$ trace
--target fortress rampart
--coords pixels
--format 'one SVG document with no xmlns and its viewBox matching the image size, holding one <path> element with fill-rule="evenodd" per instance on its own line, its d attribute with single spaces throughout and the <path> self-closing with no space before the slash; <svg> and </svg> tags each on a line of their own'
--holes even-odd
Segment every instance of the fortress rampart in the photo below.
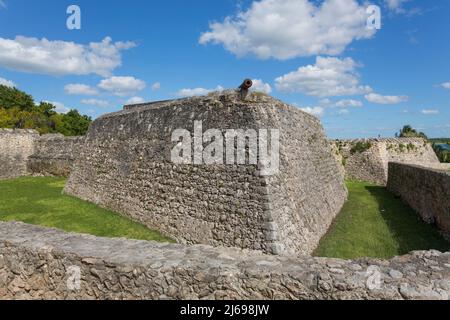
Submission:
<svg viewBox="0 0 450 320">
<path fill-rule="evenodd" d="M 71 171 L 72 166 L 81 146 L 84 141 L 84 137 L 68 137 L 58 134 L 41 135 L 36 141 L 35 146 L 35 151 L 29 158 L 27 163 L 28 171 L 33 174 L 57 176 L 63 176 L 68 177 Z"/>
<path fill-rule="evenodd" d="M 396 162 L 420 165 L 433 168 L 441 168 L 445 165 L 440 164 L 438 159 L 430 144 L 423 139 L 419 138 L 389 138 L 387 139 L 368 139 L 346 140 L 339 140 L 331 141 L 333 152 L 338 162 L 341 166 L 341 170 L 345 175 L 347 179 L 366 181 L 381 185 L 386 185 L 388 177 L 388 162 Z"/>
<path fill-rule="evenodd" d="M 450 253 L 440 253 L 436 251 L 416 252 L 387 261 L 375 259 L 346 260 L 300 256 L 291 257 L 266 255 L 253 251 L 244 251 L 233 248 L 217 248 L 199 245 L 189 246 L 132 240 L 99 238 L 17 223 L 0 223 L 0 299 L 219 299 L 311 299 L 406 299 L 437 299 L 448 300 L 450 296 Z"/>
<path fill-rule="evenodd" d="M 39 136 L 38 132 L 33 130 L 22 130 L 0 129 L 0 179 L 13 178 L 29 174 L 27 163 L 28 159 L 35 151 L 35 143 Z"/>
<path fill-rule="evenodd" d="M 76 154 L 77 154 L 77 147 L 83 143 L 83 137 L 67 137 L 57 134 L 39 135 L 37 131 L 33 130 L 9 129 L 0 129 L 0 179 L 5 179 L 31 175 L 47 175 L 68 176 Z"/>
<path fill-rule="evenodd" d="M 421 216 L 424 221 L 431 224 L 436 224 L 448 239 L 450 239 L 450 168 L 446 170 L 438 170 L 412 165 L 397 163 L 389 163 L 389 169 L 388 190 L 400 197 Z"/>
<path fill-rule="evenodd" d="M 123 111 L 102 116 L 92 123 L 65 189 L 66 193 L 92 202 L 120 213 L 174 238 L 180 243 L 193 244 L 201 243 L 217 246 L 232 246 L 277 254 L 300 253 L 311 253 L 340 210 L 347 196 L 347 191 L 320 122 L 314 117 L 268 96 L 254 94 L 245 102 L 240 101 L 233 92 L 214 93 L 207 96 L 125 107 Z M 280 129 L 279 173 L 269 176 L 263 176 L 259 165 L 179 164 L 171 162 L 171 152 L 176 143 L 171 142 L 171 136 L 175 129 L 186 129 L 192 132 L 196 121 L 202 121 L 204 130 L 217 129 L 222 132 L 229 129 Z"/>
</svg>

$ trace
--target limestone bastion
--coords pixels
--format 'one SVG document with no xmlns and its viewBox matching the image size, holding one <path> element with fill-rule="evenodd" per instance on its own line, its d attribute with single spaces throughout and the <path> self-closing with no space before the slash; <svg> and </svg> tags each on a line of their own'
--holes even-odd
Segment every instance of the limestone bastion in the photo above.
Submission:
<svg viewBox="0 0 450 320">
<path fill-rule="evenodd" d="M 418 165 L 436 169 L 446 169 L 449 167 L 445 164 L 441 164 L 430 144 L 425 140 L 421 138 L 373 138 L 371 139 L 341 140 L 331 141 L 332 150 L 341 168 L 341 172 L 345 175 L 347 179 L 353 180 L 366 181 L 385 186 L 388 179 L 388 163 L 393 162 Z"/>
<path fill-rule="evenodd" d="M 207 96 L 128 106 L 122 111 L 105 115 L 93 122 L 77 158 L 65 189 L 66 193 L 95 203 L 105 208 L 113 210 L 175 239 L 183 244 L 206 244 L 216 246 L 228 246 L 261 251 L 272 254 L 311 254 L 346 200 L 347 192 L 343 179 L 319 120 L 312 116 L 266 95 L 253 93 L 245 101 L 241 101 L 235 91 L 213 92 Z M 172 142 L 172 133 L 179 128 L 194 133 L 194 122 L 202 121 L 203 130 L 218 129 L 225 135 L 226 130 L 279 129 L 279 171 L 272 175 L 261 175 L 262 166 L 253 164 L 236 165 L 218 164 L 177 164 L 172 161 L 171 153 L 177 142 Z M 240 145 L 233 143 L 235 150 Z"/>
<path fill-rule="evenodd" d="M 68 176 L 75 158 L 78 152 L 79 146 L 83 143 L 84 137 L 66 137 L 60 134 L 50 134 L 40 135 L 36 130 L 20 129 L 0 129 L 0 179 L 7 179 L 33 175 L 43 176 Z"/>
</svg>

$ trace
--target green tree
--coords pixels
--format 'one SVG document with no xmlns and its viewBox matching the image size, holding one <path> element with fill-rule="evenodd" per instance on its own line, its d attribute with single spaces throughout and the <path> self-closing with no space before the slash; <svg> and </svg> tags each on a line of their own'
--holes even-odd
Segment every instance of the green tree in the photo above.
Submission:
<svg viewBox="0 0 450 320">
<path fill-rule="evenodd" d="M 65 114 L 60 114 L 55 111 L 56 107 L 52 104 L 48 102 L 40 102 L 38 106 L 34 102 L 32 96 L 14 88 L 10 88 L 0 84 L 0 128 L 33 129 L 37 130 L 40 134 L 53 133 L 61 133 L 67 136 L 85 135 L 92 120 L 89 116 L 81 115 L 77 110 L 72 110 Z"/>
<path fill-rule="evenodd" d="M 15 88 L 11 88 L 0 84 L 0 106 L 6 109 L 17 107 L 23 110 L 30 111 L 34 109 L 35 107 L 34 101 L 31 95 L 29 95 Z"/>
<path fill-rule="evenodd" d="M 82 115 L 76 110 L 71 110 L 66 114 L 62 115 L 60 123 L 56 123 L 56 130 L 61 133 L 67 136 L 73 136 L 84 135 L 87 131 L 92 120 L 89 116 Z"/>
<path fill-rule="evenodd" d="M 396 134 L 397 137 L 406 138 L 410 138 L 414 137 L 423 138 L 427 140 L 429 138 L 423 132 L 419 132 L 413 128 L 409 125 L 405 125 L 400 131 L 400 132 Z"/>
</svg>

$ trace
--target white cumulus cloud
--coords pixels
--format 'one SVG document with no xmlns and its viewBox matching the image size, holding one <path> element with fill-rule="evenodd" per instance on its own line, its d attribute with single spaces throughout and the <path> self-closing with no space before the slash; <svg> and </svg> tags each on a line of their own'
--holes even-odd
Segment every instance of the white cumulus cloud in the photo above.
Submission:
<svg viewBox="0 0 450 320">
<path fill-rule="evenodd" d="M 363 105 L 362 101 L 350 99 L 345 99 L 339 101 L 334 104 L 335 107 L 343 108 L 354 107 L 362 107 Z"/>
<path fill-rule="evenodd" d="M 382 95 L 375 93 L 370 93 L 366 95 L 365 94 L 365 99 L 370 102 L 377 104 L 397 104 L 408 101 L 410 97 L 406 96 L 394 96 Z"/>
<path fill-rule="evenodd" d="M 2 85 L 13 88 L 18 86 L 15 83 L 11 81 L 0 77 L 0 85 Z"/>
<path fill-rule="evenodd" d="M 441 86 L 441 87 L 445 89 L 449 89 L 450 91 L 450 82 L 444 82 L 446 83 L 442 83 Z"/>
<path fill-rule="evenodd" d="M 98 91 L 97 89 L 87 85 L 83 84 L 69 84 L 64 87 L 66 93 L 70 95 L 85 95 L 87 96 L 98 95 Z"/>
<path fill-rule="evenodd" d="M 421 112 L 422 114 L 427 115 L 434 115 L 439 114 L 439 110 L 435 109 L 423 109 Z"/>
<path fill-rule="evenodd" d="M 0 67 L 23 72 L 53 75 L 81 75 L 96 74 L 102 76 L 109 76 L 114 69 L 121 65 L 121 51 L 134 47 L 136 43 L 130 42 L 112 42 L 111 38 L 107 37 L 100 42 L 92 42 L 87 45 L 84 45 L 71 42 L 33 38 L 21 36 L 18 36 L 14 39 L 0 38 Z"/>
<path fill-rule="evenodd" d="M 70 110 L 70 108 L 66 107 L 63 103 L 52 101 L 45 101 L 43 102 L 49 103 L 55 106 L 56 107 L 55 110 L 56 112 L 64 114 L 69 112 Z"/>
<path fill-rule="evenodd" d="M 324 113 L 325 109 L 323 107 L 317 106 L 315 107 L 308 107 L 300 108 L 301 110 L 314 116 L 321 117 Z"/>
<path fill-rule="evenodd" d="M 258 79 L 253 79 L 253 85 L 251 89 L 251 91 L 258 92 L 262 92 L 268 94 L 269 94 L 272 92 L 272 88 L 271 87 L 268 83 L 264 83 L 262 80 Z"/>
<path fill-rule="evenodd" d="M 146 83 L 143 81 L 130 76 L 123 77 L 121 76 L 114 76 L 109 78 L 101 80 L 98 87 L 104 90 L 112 93 L 118 96 L 127 96 L 135 94 L 137 92 L 144 90 L 146 87 Z"/>
<path fill-rule="evenodd" d="M 210 24 L 210 30 L 202 34 L 199 40 L 201 44 L 213 43 L 223 45 L 225 49 L 238 56 L 243 56 L 251 54 L 263 59 L 274 58 L 283 60 L 303 56 L 319 55 L 323 54 L 330 55 L 337 55 L 342 53 L 348 45 L 355 40 L 372 38 L 376 31 L 367 28 L 367 19 L 366 6 L 355 0 L 325 0 L 321 3 L 305 0 L 262 0 L 252 2 L 251 6 L 245 11 L 240 11 L 234 16 L 227 16 L 223 22 L 215 22 Z"/>
<path fill-rule="evenodd" d="M 214 89 L 209 89 L 198 87 L 200 88 L 188 88 L 182 89 L 178 91 L 177 96 L 182 97 L 189 97 L 206 95 L 211 92 L 216 91 L 222 91 L 225 89 L 221 86 L 218 86 Z"/>
<path fill-rule="evenodd" d="M 156 91 L 160 89 L 161 87 L 161 86 L 160 82 L 157 82 L 153 84 L 151 88 L 153 90 L 151 91 Z"/>
<path fill-rule="evenodd" d="M 97 99 L 84 99 L 80 102 L 86 105 L 96 106 L 101 107 L 107 107 L 109 106 L 109 102 L 105 100 Z"/>
<path fill-rule="evenodd" d="M 133 104 L 137 104 L 144 103 L 145 101 L 142 97 L 134 96 L 136 97 L 131 97 L 131 98 L 127 100 L 125 104 L 129 104 L 129 105 Z"/>
<path fill-rule="evenodd" d="M 405 3 L 411 0 L 385 0 L 385 3 L 389 10 L 393 11 L 397 13 L 402 13 L 404 12 L 403 5 Z"/>
<path fill-rule="evenodd" d="M 301 67 L 297 70 L 277 78 L 275 81 L 277 89 L 283 92 L 297 92 L 312 96 L 322 97 L 339 96 L 347 96 L 363 94 L 373 91 L 370 87 L 361 85 L 359 76 L 356 71 L 357 64 L 352 58 L 346 58 L 342 59 L 331 57 L 317 57 L 315 65 L 309 65 Z"/>
</svg>

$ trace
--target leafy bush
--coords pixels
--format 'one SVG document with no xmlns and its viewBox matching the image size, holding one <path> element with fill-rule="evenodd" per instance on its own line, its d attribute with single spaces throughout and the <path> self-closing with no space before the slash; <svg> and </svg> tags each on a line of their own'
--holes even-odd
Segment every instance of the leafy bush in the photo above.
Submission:
<svg viewBox="0 0 450 320">
<path fill-rule="evenodd" d="M 411 143 L 409 143 L 408 142 L 407 149 L 409 152 L 414 151 L 417 149 L 415 145 Z"/>
<path fill-rule="evenodd" d="M 362 153 L 368 150 L 372 147 L 372 144 L 369 142 L 362 142 L 360 141 L 358 142 L 352 146 L 351 151 L 350 149 L 351 154 L 360 153 Z"/>
<path fill-rule="evenodd" d="M 9 88 L 0 84 L 0 128 L 21 129 L 36 129 L 40 134 L 53 133 L 60 133 L 69 136 L 85 135 L 92 120 L 89 116 L 82 115 L 76 110 L 70 110 L 67 114 L 62 114 L 55 111 L 56 107 L 52 104 L 47 102 L 43 102 L 35 104 L 32 96 L 15 88 Z"/>
<path fill-rule="evenodd" d="M 424 132 L 419 132 L 411 127 L 410 125 L 405 125 L 400 131 L 399 133 L 396 133 L 396 137 L 405 138 L 415 138 L 415 137 L 419 138 L 428 139 Z"/>
</svg>

